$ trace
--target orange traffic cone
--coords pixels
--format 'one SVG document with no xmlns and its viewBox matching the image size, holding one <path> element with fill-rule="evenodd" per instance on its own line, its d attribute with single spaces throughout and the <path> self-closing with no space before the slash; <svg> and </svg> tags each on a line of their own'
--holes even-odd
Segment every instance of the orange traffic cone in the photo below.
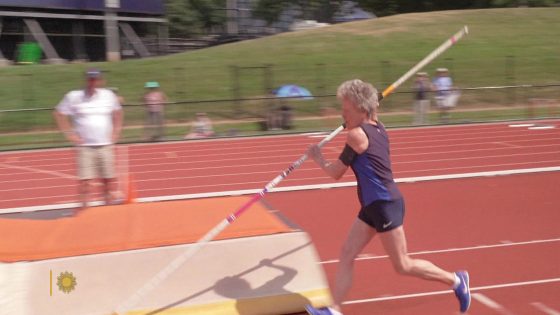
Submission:
<svg viewBox="0 0 560 315">
<path fill-rule="evenodd" d="M 126 197 L 125 204 L 127 204 L 134 203 L 137 196 L 135 184 L 133 175 L 129 173 L 127 183 Z"/>
</svg>

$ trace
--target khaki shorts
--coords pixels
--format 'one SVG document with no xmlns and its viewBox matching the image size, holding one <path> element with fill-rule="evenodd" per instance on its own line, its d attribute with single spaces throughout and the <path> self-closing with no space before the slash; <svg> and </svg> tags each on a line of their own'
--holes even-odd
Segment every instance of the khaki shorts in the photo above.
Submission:
<svg viewBox="0 0 560 315">
<path fill-rule="evenodd" d="M 80 180 L 87 180 L 97 178 L 115 178 L 114 165 L 114 160 L 113 145 L 108 145 L 106 146 L 84 146 L 78 147 L 78 176 Z"/>
</svg>

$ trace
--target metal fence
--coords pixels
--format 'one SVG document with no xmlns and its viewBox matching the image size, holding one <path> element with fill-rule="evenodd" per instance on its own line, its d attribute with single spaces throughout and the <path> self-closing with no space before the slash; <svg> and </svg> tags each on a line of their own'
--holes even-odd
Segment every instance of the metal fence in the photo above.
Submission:
<svg viewBox="0 0 560 315">
<path fill-rule="evenodd" d="M 336 128 L 341 121 L 338 103 L 334 94 L 315 95 L 312 99 L 264 97 L 168 102 L 165 107 L 165 140 L 182 140 L 192 127 L 192 122 L 197 112 L 205 112 L 211 118 L 217 137 L 271 134 L 289 132 L 322 131 Z M 430 107 L 423 124 L 448 124 L 520 119 L 532 119 L 549 117 L 560 118 L 560 83 L 556 84 L 527 84 L 500 86 L 466 87 L 457 89 L 461 94 L 456 106 L 445 112 L 446 116 L 438 109 L 432 94 Z M 64 146 L 70 145 L 56 128 L 51 107 L 29 109 L 0 110 L 0 151 L 8 150 Z M 382 102 L 380 113 L 382 121 L 390 127 L 415 125 L 414 99 L 413 90 L 403 90 L 395 93 Z M 147 141 L 144 123 L 146 112 L 143 104 L 124 104 L 125 123 L 121 142 L 138 142 Z M 282 109 L 290 109 L 290 116 L 293 121 L 289 129 L 270 121 L 282 113 Z"/>
</svg>

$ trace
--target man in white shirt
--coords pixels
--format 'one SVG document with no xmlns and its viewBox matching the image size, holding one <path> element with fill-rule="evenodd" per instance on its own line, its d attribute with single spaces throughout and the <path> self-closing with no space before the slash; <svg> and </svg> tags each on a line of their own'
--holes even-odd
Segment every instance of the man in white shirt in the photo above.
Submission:
<svg viewBox="0 0 560 315">
<path fill-rule="evenodd" d="M 86 72 L 86 85 L 85 89 L 69 91 L 55 109 L 54 114 L 58 127 L 77 148 L 78 176 L 80 182 L 79 191 L 83 208 L 87 207 L 91 181 L 96 178 L 101 178 L 103 183 L 105 200 L 107 204 L 113 201 L 112 194 L 114 190 L 115 180 L 113 144 L 118 140 L 121 130 L 123 117 L 121 105 L 115 93 L 108 89 L 102 88 L 104 83 L 101 72 L 96 69 L 91 69 Z"/>
</svg>

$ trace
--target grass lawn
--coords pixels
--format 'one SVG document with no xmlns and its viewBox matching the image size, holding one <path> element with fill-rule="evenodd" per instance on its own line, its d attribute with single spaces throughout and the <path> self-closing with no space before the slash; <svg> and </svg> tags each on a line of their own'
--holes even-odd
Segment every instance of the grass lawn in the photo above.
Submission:
<svg viewBox="0 0 560 315">
<path fill-rule="evenodd" d="M 2 68 L 0 79 L 0 132 L 47 131 L 55 128 L 49 111 L 14 113 L 5 110 L 29 108 L 53 108 L 66 92 L 83 86 L 83 71 L 90 66 L 98 67 L 106 72 L 107 85 L 118 87 L 127 104 L 138 104 L 142 94 L 144 81 L 158 80 L 171 101 L 184 103 L 169 106 L 165 116 L 168 122 L 181 124 L 191 120 L 196 112 L 205 111 L 214 119 L 248 118 L 263 114 L 273 101 L 258 99 L 235 102 L 233 98 L 257 98 L 268 96 L 268 88 L 290 83 L 306 86 L 315 95 L 333 95 L 341 81 L 357 77 L 371 82 L 382 90 L 394 81 L 463 26 L 468 25 L 470 34 L 423 69 L 432 75 L 437 67 L 448 67 L 458 87 L 492 86 L 516 84 L 560 84 L 560 40 L 560 8 L 511 8 L 502 9 L 447 11 L 405 14 L 358 22 L 339 24 L 313 30 L 287 33 L 168 56 L 113 62 L 77 64 L 14 66 Z M 559 87 L 546 88 L 472 91 L 464 92 L 460 102 L 461 108 L 480 108 L 521 105 L 526 104 L 532 97 L 560 99 Z M 318 115 L 320 108 L 336 106 L 334 97 L 320 97 L 310 101 L 287 101 L 297 112 L 298 116 Z M 410 110 L 412 96 L 407 93 L 397 93 L 383 101 L 387 112 Z M 139 106 L 128 106 L 126 110 L 126 125 L 142 125 L 143 109 Z M 410 80 L 399 87 L 398 92 L 409 91 L 411 84 Z M 237 81 L 234 76 L 233 66 L 238 67 Z M 17 138 L 23 147 L 26 139 Z"/>
</svg>

